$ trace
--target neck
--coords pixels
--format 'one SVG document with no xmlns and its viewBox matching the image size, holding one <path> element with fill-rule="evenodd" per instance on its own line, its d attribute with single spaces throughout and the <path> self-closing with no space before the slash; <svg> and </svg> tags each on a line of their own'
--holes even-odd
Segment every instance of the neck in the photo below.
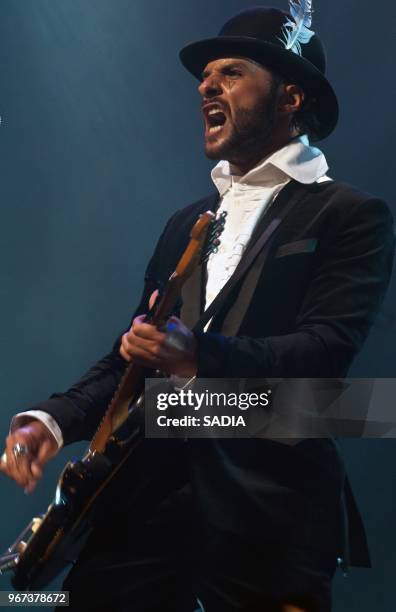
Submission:
<svg viewBox="0 0 396 612">
<path fill-rule="evenodd" d="M 251 170 L 258 165 L 259 162 L 269 157 L 274 153 L 288 144 L 292 140 L 298 136 L 297 132 L 275 140 L 271 140 L 258 150 L 256 151 L 251 151 L 250 154 L 245 154 L 242 156 L 230 156 L 228 160 L 232 167 L 234 173 L 241 176 L 245 175 Z"/>
</svg>

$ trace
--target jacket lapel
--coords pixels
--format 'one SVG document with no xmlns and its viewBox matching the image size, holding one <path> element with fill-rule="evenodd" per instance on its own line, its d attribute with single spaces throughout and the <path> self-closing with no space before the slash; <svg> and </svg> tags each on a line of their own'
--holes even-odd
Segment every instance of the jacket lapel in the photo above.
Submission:
<svg viewBox="0 0 396 612">
<path fill-rule="evenodd" d="M 219 330 L 223 334 L 227 336 L 233 336 L 237 334 L 249 306 L 251 302 L 264 266 L 267 260 L 270 249 L 272 243 L 272 239 L 262 246 L 263 247 L 242 279 L 234 302 L 229 308 L 229 302 L 224 309 L 226 314 Z M 259 221 L 256 227 L 245 251 L 234 273 L 237 274 L 240 267 L 244 265 L 246 257 L 257 241 L 275 219 L 279 219 L 283 221 L 284 217 L 293 209 L 298 201 L 307 194 L 307 186 L 303 185 L 292 180 L 283 188 L 269 209 Z M 274 233 L 278 232 L 278 227 Z"/>
</svg>

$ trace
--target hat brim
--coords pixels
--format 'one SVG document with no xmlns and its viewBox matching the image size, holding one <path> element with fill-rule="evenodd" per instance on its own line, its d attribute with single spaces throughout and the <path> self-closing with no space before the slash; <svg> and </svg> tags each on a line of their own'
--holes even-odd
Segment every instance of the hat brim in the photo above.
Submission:
<svg viewBox="0 0 396 612">
<path fill-rule="evenodd" d="M 302 87 L 306 93 L 314 99 L 315 112 L 319 125 L 315 140 L 321 140 L 330 135 L 338 123 L 339 107 L 336 94 L 323 73 L 310 62 L 299 55 L 274 44 L 249 37 L 241 36 L 220 36 L 195 42 L 188 45 L 181 50 L 180 57 L 182 63 L 188 71 L 201 81 L 203 71 L 207 64 L 213 60 L 228 57 L 242 57 L 253 60 L 284 77 L 288 78 Z"/>
</svg>

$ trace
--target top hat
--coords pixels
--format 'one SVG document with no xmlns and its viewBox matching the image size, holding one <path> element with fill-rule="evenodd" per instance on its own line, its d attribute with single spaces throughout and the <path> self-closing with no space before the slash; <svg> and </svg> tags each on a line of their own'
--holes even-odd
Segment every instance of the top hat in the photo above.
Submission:
<svg viewBox="0 0 396 612">
<path fill-rule="evenodd" d="M 202 40 L 189 44 L 180 51 L 180 58 L 184 66 L 196 77 L 201 80 L 202 73 L 206 65 L 213 60 L 228 57 L 240 57 L 253 60 L 269 69 L 299 85 L 311 99 L 318 124 L 318 129 L 314 139 L 319 140 L 326 138 L 335 128 L 338 120 L 339 109 L 336 95 L 325 75 L 326 61 L 325 50 L 319 38 L 315 33 L 307 43 L 298 45 L 298 52 L 286 48 L 283 38 L 287 21 L 294 19 L 287 13 L 276 8 L 256 7 L 242 11 L 228 21 L 222 28 L 217 37 Z"/>
</svg>

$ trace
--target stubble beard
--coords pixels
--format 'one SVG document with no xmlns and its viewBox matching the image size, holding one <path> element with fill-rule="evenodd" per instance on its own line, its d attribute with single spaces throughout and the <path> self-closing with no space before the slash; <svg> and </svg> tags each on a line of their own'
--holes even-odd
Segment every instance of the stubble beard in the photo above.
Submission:
<svg viewBox="0 0 396 612">
<path fill-rule="evenodd" d="M 276 115 L 276 90 L 271 92 L 270 98 L 258 104 L 254 108 L 248 109 L 244 108 L 240 108 L 236 110 L 231 127 L 231 134 L 222 142 L 217 147 L 205 146 L 205 151 L 207 158 L 215 160 L 227 160 L 232 163 L 236 164 L 253 159 L 260 158 L 260 152 L 266 150 L 271 144 Z"/>
</svg>

